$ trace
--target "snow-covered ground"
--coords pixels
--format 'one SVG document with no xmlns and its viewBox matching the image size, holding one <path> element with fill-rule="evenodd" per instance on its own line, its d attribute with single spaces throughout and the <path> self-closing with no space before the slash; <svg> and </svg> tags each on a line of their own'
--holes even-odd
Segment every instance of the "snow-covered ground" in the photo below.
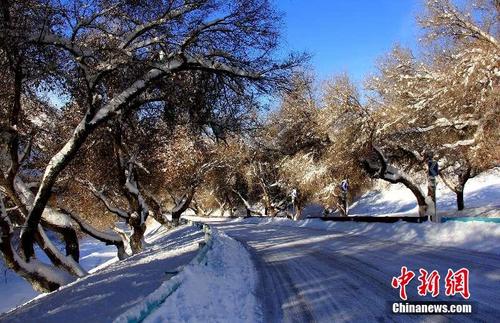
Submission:
<svg viewBox="0 0 500 323">
<path fill-rule="evenodd" d="M 3 274 L 0 281 L 0 313 L 5 312 L 34 298 L 40 295 L 40 293 L 32 289 L 31 285 L 11 270 L 5 267 L 4 261 L 0 257 L 0 273 Z M 80 263 L 84 269 L 91 273 L 95 272 L 104 267 L 118 260 L 115 246 L 108 246 L 92 238 L 86 237 L 80 241 Z M 166 234 L 166 230 L 153 221 L 148 227 L 145 235 L 147 243 L 152 243 Z M 37 251 L 37 255 L 43 261 L 47 261 L 46 257 L 41 253 Z"/>
<path fill-rule="evenodd" d="M 293 221 L 288 219 L 278 218 L 273 219 L 269 218 L 249 218 L 251 219 L 239 220 L 244 223 L 252 223 L 264 225 L 274 225 L 292 227 L 300 227 L 352 234 L 362 235 L 381 240 L 390 240 L 396 243 L 401 242 L 405 242 L 422 245 L 454 247 L 477 251 L 487 252 L 500 255 L 500 224 L 483 222 L 479 221 L 475 222 L 459 222 L 433 223 L 429 222 L 421 223 L 411 223 L 400 221 L 396 223 L 374 223 L 352 222 L 341 222 L 325 221 L 318 219 L 308 219 L 300 221 Z"/>
<path fill-rule="evenodd" d="M 178 272 L 198 254 L 198 244 L 203 238 L 202 232 L 196 226 L 181 226 L 173 230 L 167 231 L 161 227 L 153 227 L 148 234 L 147 245 L 142 252 L 121 261 L 114 262 L 92 274 L 88 275 L 69 284 L 52 293 L 43 294 L 20 307 L 0 316 L 0 322 L 31 322 L 35 317 L 37 322 L 63 322 L 82 323 L 93 322 L 98 323 L 111 322 L 121 314 L 139 303 L 171 277 L 173 272 Z"/>
<path fill-rule="evenodd" d="M 226 322 L 230 317 L 232 322 L 254 322 L 261 321 L 262 314 L 255 296 L 257 273 L 248 253 L 241 243 L 218 231 L 213 228 L 211 238 L 201 253 L 176 276 L 166 282 L 142 302 L 119 317 L 114 322 L 129 322 L 133 321 L 156 322 Z"/>
<path fill-rule="evenodd" d="M 255 278 L 255 270 L 245 249 L 239 243 L 224 235 L 217 233 L 213 243 L 219 246 L 207 251 L 207 267 L 193 262 L 171 281 L 183 280 L 169 296 L 169 301 L 156 308 L 148 319 L 155 321 L 196 321 L 201 318 L 202 312 L 215 321 L 234 310 L 241 315 L 240 320 L 250 321 L 260 316 L 252 289 Z M 327 222 L 317 219 L 311 219 L 295 222 L 281 218 L 253 218 L 244 220 L 225 219 L 223 220 L 264 225 L 295 227 L 304 227 L 351 235 L 361 235 L 380 240 L 399 242 L 407 242 L 420 245 L 452 247 L 485 252 L 500 255 L 500 224 L 481 222 L 465 222 L 427 223 L 419 224 L 400 222 L 392 224 L 380 223 Z M 449 216 L 459 215 L 464 216 L 476 215 L 494 217 L 500 217 L 500 172 L 498 168 L 470 180 L 466 185 L 465 194 L 466 210 L 457 214 L 455 210 L 455 195 L 440 182 L 437 194 L 439 210 Z M 413 195 L 406 189 L 397 185 L 389 185 L 367 193 L 351 207 L 351 214 L 375 215 L 408 214 L 416 213 L 416 204 Z M 0 313 L 21 304 L 37 295 L 25 281 L 4 267 L 3 261 L 0 261 L 0 268 L 4 274 L 0 282 Z M 91 239 L 84 239 L 81 243 L 81 262 L 84 268 L 93 272 L 116 261 L 115 248 L 111 246 L 106 246 Z M 154 243 L 166 235 L 164 227 L 156 226 L 148 226 L 147 241 L 150 245 L 150 252 L 154 254 Z M 188 215 L 187 219 L 220 222 L 223 218 L 198 218 Z M 207 313 L 195 309 L 212 309 L 216 303 L 221 305 L 214 311 Z M 165 286 L 158 289 L 152 297 L 165 294 Z M 196 300 L 187 303 L 187 298 Z M 196 308 L 190 308 L 191 304 L 196 304 Z M 241 295 L 237 299 L 232 295 Z M 235 285 L 234 282 L 244 282 Z"/>
<path fill-rule="evenodd" d="M 0 270 L 3 276 L 0 282 L 0 313 L 5 312 L 12 308 L 24 303 L 40 294 L 32 289 L 31 285 L 11 270 L 6 267 L 2 258 L 0 261 Z M 92 272 L 93 269 L 103 264 L 106 264 L 117 260 L 116 253 L 116 248 L 113 246 L 107 246 L 91 238 L 85 238 L 80 243 L 80 263 L 85 270 Z"/>
<path fill-rule="evenodd" d="M 443 212 L 447 214 L 454 213 L 473 216 L 477 214 L 478 208 L 485 211 L 498 210 L 491 212 L 482 212 L 481 216 L 500 216 L 500 178 L 500 168 L 496 168 L 479 175 L 471 179 L 466 183 L 464 193 L 465 210 L 460 212 L 456 212 L 456 196 L 438 177 L 436 197 L 438 212 Z M 417 214 L 418 210 L 415 198 L 409 189 L 405 188 L 402 184 L 390 184 L 380 181 L 375 189 L 365 194 L 356 202 L 352 204 L 349 211 L 351 215 L 382 215 L 399 214 L 404 215 Z M 425 193 L 426 188 L 422 186 Z"/>
</svg>

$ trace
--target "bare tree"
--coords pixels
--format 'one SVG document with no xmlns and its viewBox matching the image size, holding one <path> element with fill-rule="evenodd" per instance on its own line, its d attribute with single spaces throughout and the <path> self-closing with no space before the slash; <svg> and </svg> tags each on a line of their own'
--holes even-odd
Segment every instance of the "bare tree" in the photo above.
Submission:
<svg viewBox="0 0 500 323">
<path fill-rule="evenodd" d="M 91 134 L 101 125 L 123 113 L 156 102 L 166 102 L 165 95 L 169 85 L 176 86 L 175 79 L 185 71 L 199 70 L 217 77 L 226 94 L 236 96 L 261 92 L 269 92 L 285 82 L 289 71 L 301 61 L 300 57 L 281 62 L 275 61 L 271 55 L 278 43 L 277 17 L 267 1 L 257 0 L 226 3 L 206 0 L 184 1 L 171 0 L 159 7 L 156 1 L 146 5 L 128 1 L 113 2 L 97 1 L 89 5 L 79 2 L 48 3 L 44 2 L 16 2 L 2 1 L 2 65 L 5 57 L 24 57 L 17 54 L 19 48 L 30 48 L 30 54 L 38 64 L 29 65 L 34 72 L 46 71 L 39 83 L 49 83 L 57 79 L 56 88 L 68 96 L 79 120 L 69 130 L 69 134 L 48 161 L 33 198 L 27 208 L 21 234 L 23 265 L 35 263 L 33 242 L 38 238 L 45 239 L 40 225 L 54 187 L 63 172 L 74 159 Z M 133 158 L 122 164 L 135 205 L 140 206 L 142 197 L 134 190 L 136 179 Z M 12 92 L 16 103 L 21 93 L 28 92 L 29 88 L 17 86 Z M 17 155 L 22 148 L 12 139 L 10 152 Z M 15 130 L 15 116 L 23 107 L 17 103 L 12 114 L 14 123 L 11 128 Z M 55 255 L 52 262 L 66 263 L 65 256 Z M 14 80 L 26 74 L 15 72 L 20 63 L 14 63 Z M 147 213 L 143 207 L 137 216 L 141 223 Z M 43 286 L 52 290 L 61 284 L 52 282 Z M 48 52 L 58 60 L 49 60 L 43 56 Z M 58 213 L 58 219 L 66 219 L 63 213 Z M 17 157 L 13 161 L 15 169 L 19 163 Z M 32 280 L 47 279 L 39 277 L 40 273 Z M 166 79 L 174 81 L 164 85 Z M 68 269 L 76 270 L 72 264 Z M 51 62 L 45 65 L 38 62 Z"/>
</svg>

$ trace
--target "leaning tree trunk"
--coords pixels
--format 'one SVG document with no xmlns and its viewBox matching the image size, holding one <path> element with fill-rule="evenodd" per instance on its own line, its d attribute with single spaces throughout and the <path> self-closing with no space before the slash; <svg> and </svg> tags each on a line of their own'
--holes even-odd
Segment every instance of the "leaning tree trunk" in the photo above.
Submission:
<svg viewBox="0 0 500 323">
<path fill-rule="evenodd" d="M 108 233 L 99 231 L 94 228 L 90 225 L 86 223 L 77 215 L 72 213 L 65 210 L 60 211 L 64 213 L 72 218 L 79 226 L 82 231 L 95 239 L 105 243 L 107 245 L 115 245 L 117 249 L 117 255 L 120 260 L 127 258 L 127 254 L 125 250 L 125 246 L 124 242 L 122 238 L 119 234 L 115 233 Z"/>
<path fill-rule="evenodd" d="M 456 188 L 457 204 L 457 209 L 459 210 L 463 210 L 465 206 L 464 203 L 464 188 L 469 178 L 474 177 L 475 173 L 473 176 L 472 173 L 472 167 L 469 166 L 464 172 L 459 175 L 459 182 Z"/>
<path fill-rule="evenodd" d="M 464 197 L 464 189 L 466 184 L 468 180 L 477 174 L 473 174 L 472 166 L 469 166 L 459 174 L 457 179 L 458 183 L 455 185 L 447 179 L 444 175 L 440 174 L 441 179 L 442 179 L 446 186 L 456 194 L 456 199 L 457 209 L 460 211 L 465 208 Z"/>
<path fill-rule="evenodd" d="M 7 267 L 13 270 L 31 284 L 35 290 L 42 292 L 48 292 L 56 290 L 61 286 L 71 282 L 75 279 L 66 272 L 54 267 L 49 266 L 34 259 L 29 263 L 25 262 L 17 253 L 12 243 L 12 238 L 13 230 L 12 225 L 6 211 L 1 192 L 0 195 L 0 250 Z"/>
<path fill-rule="evenodd" d="M 373 146 L 374 150 L 376 154 L 377 160 L 375 161 L 371 159 L 364 159 L 362 162 L 364 168 L 370 177 L 384 180 L 394 184 L 399 183 L 403 184 L 406 187 L 413 193 L 417 201 L 418 209 L 418 213 L 420 217 L 426 217 L 428 206 L 425 195 L 418 185 L 404 172 L 389 164 L 387 159 L 380 148 Z"/>
<path fill-rule="evenodd" d="M 172 210 L 171 213 L 174 226 L 178 226 L 182 215 L 189 207 L 194 196 L 195 192 L 195 187 L 191 187 L 188 192 L 189 193 L 186 193 Z"/>
</svg>

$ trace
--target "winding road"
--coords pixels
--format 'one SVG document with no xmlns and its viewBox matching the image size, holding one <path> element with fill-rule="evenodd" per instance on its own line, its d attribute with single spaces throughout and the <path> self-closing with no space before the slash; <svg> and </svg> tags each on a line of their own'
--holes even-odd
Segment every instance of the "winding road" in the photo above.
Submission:
<svg viewBox="0 0 500 323">
<path fill-rule="evenodd" d="M 263 322 L 498 322 L 500 315 L 500 256 L 452 248 L 440 248 L 375 239 L 368 236 L 305 228 L 298 228 L 272 224 L 235 222 L 210 222 L 216 227 L 245 245 L 252 257 L 259 275 L 257 298 L 262 303 Z M 194 227 L 182 227 L 166 235 L 144 252 L 78 281 L 42 298 L 37 299 L 24 306 L 0 316 L 0 322 L 110 322 L 119 315 L 136 304 L 171 277 L 164 274 L 176 270 L 194 258 L 202 233 Z M 392 276 L 399 276 L 402 266 L 406 266 L 417 274 L 407 287 L 408 301 L 437 300 L 463 301 L 461 296 L 448 297 L 444 295 L 444 278 L 448 269 L 458 270 L 463 267 L 470 269 L 470 291 L 475 313 L 467 315 L 396 315 L 391 312 L 391 303 L 399 300 L 399 291 L 391 287 Z M 441 294 L 436 298 L 417 296 L 418 268 L 423 268 L 430 272 L 436 269 L 441 275 Z"/>
<path fill-rule="evenodd" d="M 218 223 L 217 227 L 244 244 L 251 253 L 259 273 L 258 299 L 263 303 L 264 322 L 449 322 L 498 322 L 500 315 L 500 256 L 451 248 L 435 248 L 426 246 L 373 239 L 363 235 L 347 235 L 343 233 L 304 228 L 236 223 Z M 399 291 L 391 287 L 391 277 L 399 275 L 403 265 L 416 272 L 416 276 L 407 287 L 408 301 L 437 300 L 464 300 L 461 296 L 448 297 L 444 295 L 444 278 L 449 267 L 455 270 L 465 267 L 470 270 L 470 291 L 475 313 L 467 315 L 396 315 L 391 313 L 391 303 L 399 300 Z M 436 298 L 417 296 L 418 268 L 423 268 L 430 272 L 435 269 L 441 274 L 441 294 Z"/>
</svg>

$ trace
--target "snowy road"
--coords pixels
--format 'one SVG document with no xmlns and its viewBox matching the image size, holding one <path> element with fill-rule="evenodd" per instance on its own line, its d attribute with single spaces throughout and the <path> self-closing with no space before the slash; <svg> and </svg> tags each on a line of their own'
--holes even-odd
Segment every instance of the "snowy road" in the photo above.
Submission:
<svg viewBox="0 0 500 323">
<path fill-rule="evenodd" d="M 405 321 L 446 322 L 451 320 L 460 322 L 479 321 L 492 322 L 497 321 L 500 314 L 499 292 L 500 288 L 500 257 L 489 253 L 480 253 L 461 249 L 445 248 L 436 249 L 426 246 L 379 240 L 360 235 L 349 235 L 312 229 L 278 226 L 235 223 L 221 223 L 216 226 L 247 246 L 253 257 L 260 275 L 257 298 L 263 302 L 264 322 L 316 322 Z M 441 274 L 441 293 L 437 300 L 461 300 L 461 296 L 449 297 L 444 296 L 444 278 L 448 268 L 456 270 L 464 266 L 470 270 L 470 281 L 471 301 L 475 302 L 476 313 L 472 315 L 424 316 L 394 315 L 390 312 L 389 302 L 398 300 L 398 291 L 390 286 L 391 278 L 399 275 L 402 266 L 406 266 L 417 274 L 407 288 L 408 300 L 432 300 L 417 295 L 418 277 L 418 268 L 426 268 L 429 272 L 435 269 Z"/>
</svg>

